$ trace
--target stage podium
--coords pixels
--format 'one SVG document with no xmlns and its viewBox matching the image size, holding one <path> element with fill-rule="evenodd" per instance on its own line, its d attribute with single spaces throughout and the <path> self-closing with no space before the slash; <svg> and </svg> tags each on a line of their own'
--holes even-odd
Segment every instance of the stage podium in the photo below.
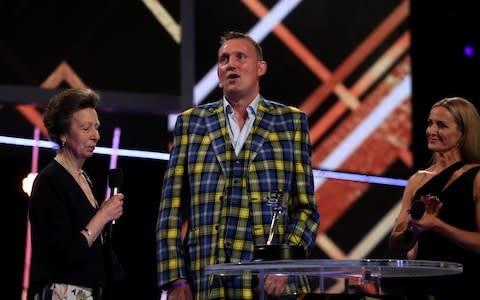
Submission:
<svg viewBox="0 0 480 300">
<path fill-rule="evenodd" d="M 350 285 L 353 281 L 357 285 L 362 285 L 373 284 L 375 287 L 375 293 L 381 295 L 383 294 L 380 278 L 407 277 L 426 277 L 458 274 L 463 271 L 463 266 L 457 263 L 438 261 L 416 260 L 388 259 L 361 259 L 357 260 L 345 259 L 298 259 L 296 260 L 281 260 L 259 261 L 219 264 L 210 265 L 206 269 L 206 274 L 212 274 L 216 276 L 229 276 L 240 275 L 248 273 L 258 277 L 259 283 L 260 299 L 264 299 L 264 281 L 265 275 L 287 275 L 291 278 L 296 277 L 302 277 L 307 278 L 316 291 L 316 293 L 326 293 L 326 283 L 330 280 L 341 281 L 344 286 L 342 293 L 351 293 Z M 289 295 L 284 295 L 290 299 L 295 299 L 296 291 Z"/>
</svg>

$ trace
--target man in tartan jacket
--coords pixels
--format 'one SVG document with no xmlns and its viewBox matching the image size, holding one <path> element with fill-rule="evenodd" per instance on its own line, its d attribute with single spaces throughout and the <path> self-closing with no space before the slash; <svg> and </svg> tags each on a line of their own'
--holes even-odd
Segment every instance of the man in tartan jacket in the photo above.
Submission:
<svg viewBox="0 0 480 300">
<path fill-rule="evenodd" d="M 157 226 L 157 254 L 158 286 L 169 291 L 168 299 L 256 299 L 255 282 L 251 275 L 229 276 L 223 277 L 205 274 L 205 267 L 212 264 L 251 261 L 255 245 L 265 245 L 269 236 L 270 225 L 274 212 L 268 200 L 272 192 L 281 191 L 288 193 L 288 212 L 284 222 L 280 222 L 272 244 L 302 245 L 307 251 L 314 242 L 320 217 L 316 206 L 311 161 L 311 148 L 306 115 L 299 109 L 264 99 L 260 94 L 259 80 L 265 73 L 267 68 L 260 46 L 248 35 L 238 32 L 228 32 L 222 37 L 218 55 L 218 78 L 224 95 L 222 100 L 189 109 L 179 115 L 175 126 L 173 146 L 164 179 Z M 279 295 L 285 291 L 287 278 L 280 276 L 270 276 L 265 279 L 265 292 L 270 295 Z M 184 223 L 187 227 L 185 236 L 181 233 Z"/>
</svg>

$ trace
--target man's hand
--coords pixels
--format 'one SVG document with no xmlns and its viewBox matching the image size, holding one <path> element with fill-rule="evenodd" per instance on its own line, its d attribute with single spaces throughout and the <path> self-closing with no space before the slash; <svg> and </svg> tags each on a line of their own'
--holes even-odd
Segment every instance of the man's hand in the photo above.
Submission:
<svg viewBox="0 0 480 300">
<path fill-rule="evenodd" d="M 269 295 L 277 297 L 282 295 L 284 293 L 285 289 L 288 279 L 288 275 L 266 275 L 265 278 L 264 291 Z"/>
</svg>

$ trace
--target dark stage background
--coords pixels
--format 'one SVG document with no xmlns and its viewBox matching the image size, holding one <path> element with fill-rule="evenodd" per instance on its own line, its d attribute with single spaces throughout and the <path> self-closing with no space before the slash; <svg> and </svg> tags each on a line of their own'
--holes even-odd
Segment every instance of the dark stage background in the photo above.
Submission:
<svg viewBox="0 0 480 300">
<path fill-rule="evenodd" d="M 478 57 L 468 58 L 463 54 L 465 43 L 480 49 L 479 19 L 470 1 L 371 0 L 261 1 L 182 0 L 150 1 L 36 1 L 30 0 L 0 1 L 0 137 L 32 138 L 35 126 L 42 128 L 41 120 L 44 104 L 58 88 L 86 86 L 99 90 L 103 102 L 99 108 L 102 138 L 98 146 L 111 147 L 114 128 L 121 128 L 120 148 L 167 153 L 171 137 L 168 124 L 173 115 L 195 104 L 218 99 L 220 91 L 216 86 L 215 64 L 219 36 L 226 30 L 250 31 L 258 37 L 264 50 L 269 69 L 262 81 L 262 94 L 268 98 L 299 107 L 308 113 L 314 150 L 312 161 L 317 169 L 406 180 L 415 169 L 426 166 L 430 155 L 425 148 L 424 129 L 430 105 L 441 98 L 456 95 L 478 102 Z M 385 242 L 396 214 L 403 189 L 399 185 L 334 179 L 317 176 L 316 196 L 321 216 L 321 226 L 314 253 L 317 258 L 372 258 L 385 256 Z M 115 287 L 115 299 L 159 299 L 156 287 L 155 226 L 165 160 L 120 156 L 116 164 L 124 170 L 125 215 L 114 226 L 113 239 L 114 247 L 128 274 L 128 279 Z M 32 148 L 1 142 L 0 150 L 3 244 L 8 290 L 5 299 L 21 298 L 28 196 L 21 190 L 22 180 L 32 169 Z M 84 165 L 94 182 L 98 197 L 104 197 L 110 155 L 97 154 Z M 40 148 L 38 168 L 45 166 L 54 154 L 51 149 Z M 282 9 L 287 11 L 275 27 L 269 28 L 266 21 L 281 13 Z M 386 114 L 382 104 L 398 99 L 393 109 Z M 333 283 L 329 290 L 335 292 L 338 286 Z M 401 88 L 410 77 L 411 85 Z M 43 130 L 41 140 L 47 139 Z"/>
</svg>

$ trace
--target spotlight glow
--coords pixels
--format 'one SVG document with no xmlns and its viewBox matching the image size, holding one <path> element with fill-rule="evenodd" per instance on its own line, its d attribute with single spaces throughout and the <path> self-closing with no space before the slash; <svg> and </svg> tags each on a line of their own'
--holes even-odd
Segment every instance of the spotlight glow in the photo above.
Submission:
<svg viewBox="0 0 480 300">
<path fill-rule="evenodd" d="M 466 44 L 464 47 L 464 55 L 469 58 L 473 58 L 475 54 L 474 51 L 475 53 L 473 45 L 469 44 Z"/>
</svg>

